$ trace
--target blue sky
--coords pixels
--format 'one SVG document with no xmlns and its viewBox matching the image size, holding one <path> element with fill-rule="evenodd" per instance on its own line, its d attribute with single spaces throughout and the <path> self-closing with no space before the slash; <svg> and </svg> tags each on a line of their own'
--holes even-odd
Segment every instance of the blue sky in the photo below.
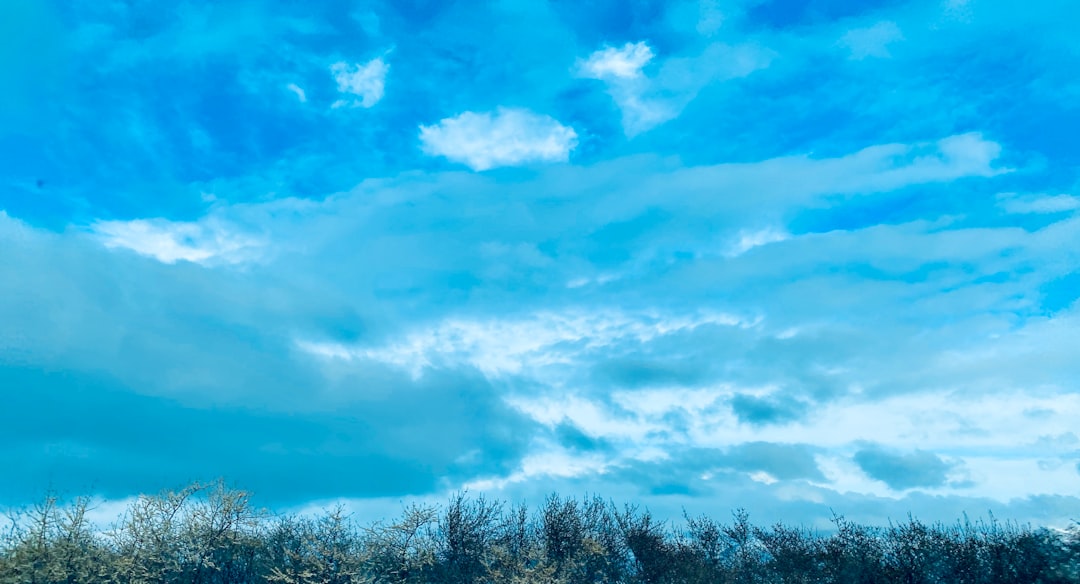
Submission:
<svg viewBox="0 0 1080 584">
<path fill-rule="evenodd" d="M 664 517 L 745 507 L 755 520 L 825 525 L 833 510 L 866 523 L 916 516 L 951 521 L 964 512 L 1060 525 L 1080 516 L 1080 303 L 1080 141 L 1080 49 L 1065 0 L 877 0 L 489 1 L 178 2 L 169 10 L 148 1 L 57 3 L 16 0 L 0 3 L 0 395 L 0 505 L 23 505 L 50 489 L 114 500 L 222 476 L 275 509 L 302 509 L 342 500 L 364 518 L 393 515 L 402 501 L 439 500 L 462 488 L 509 500 L 590 493 L 645 504 Z"/>
</svg>

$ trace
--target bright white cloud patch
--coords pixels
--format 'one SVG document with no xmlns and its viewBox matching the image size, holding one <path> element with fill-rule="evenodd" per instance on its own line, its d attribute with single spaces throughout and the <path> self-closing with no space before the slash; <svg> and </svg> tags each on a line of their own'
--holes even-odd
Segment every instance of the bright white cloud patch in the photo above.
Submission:
<svg viewBox="0 0 1080 584">
<path fill-rule="evenodd" d="M 543 369 L 573 363 L 582 352 L 596 350 L 629 340 L 644 342 L 675 332 L 692 330 L 705 325 L 736 326 L 752 326 L 753 322 L 730 314 L 716 313 L 685 315 L 636 314 L 619 311 L 566 311 L 561 313 L 540 313 L 522 319 L 481 321 L 450 319 L 430 329 L 418 330 L 388 345 L 380 347 L 349 346 L 335 343 L 301 341 L 297 344 L 303 350 L 326 358 L 369 359 L 408 369 L 417 377 L 427 368 L 463 361 L 492 377 L 529 371 L 534 374 Z"/>
<path fill-rule="evenodd" d="M 977 404 L 931 388 L 943 365 L 926 359 L 919 378 L 932 389 L 879 398 L 858 393 L 821 405 L 797 419 L 778 424 L 748 424 L 732 408 L 733 400 L 746 395 L 762 400 L 782 399 L 787 389 L 780 386 L 745 386 L 731 383 L 627 389 L 588 394 L 579 387 L 581 370 L 612 355 L 662 355 L 671 342 L 710 324 L 753 344 L 773 334 L 766 322 L 746 321 L 727 314 L 686 315 L 616 312 L 545 314 L 520 319 L 477 321 L 450 320 L 424 330 L 413 331 L 382 346 L 366 348 L 329 343 L 299 343 L 302 350 L 328 358 L 376 361 L 412 370 L 418 378 L 427 367 L 474 366 L 493 379 L 525 379 L 549 390 L 545 393 L 507 393 L 505 403 L 550 429 L 568 423 L 589 437 L 606 441 L 613 449 L 604 453 L 575 454 L 553 444 L 541 444 L 509 475 L 478 480 L 471 485 L 497 489 L 529 478 L 590 475 L 643 461 L 664 459 L 679 448 L 724 449 L 741 443 L 811 444 L 825 479 L 811 483 L 826 491 L 847 492 L 897 499 L 912 489 L 942 495 L 961 489 L 971 495 L 1005 501 L 1031 491 L 1021 483 L 998 482 L 994 465 L 1025 470 L 1026 476 L 1037 477 L 1045 493 L 1064 492 L 1078 484 L 1070 461 L 1077 443 L 1071 423 L 1080 412 L 1080 401 L 1074 396 L 1008 389 L 982 394 Z M 852 457 L 859 452 L 886 452 L 885 460 L 898 468 L 928 461 L 942 466 L 943 480 L 930 484 L 895 479 L 889 484 L 868 475 Z M 832 371 L 837 383 L 854 373 L 856 378 L 872 379 L 871 371 Z M 770 484 L 780 481 L 776 476 L 755 470 L 749 479 Z M 559 460 L 569 475 L 544 462 Z M 773 351 L 785 352 L 784 345 L 771 344 Z"/>
<path fill-rule="evenodd" d="M 902 32 L 895 22 L 883 21 L 866 28 L 853 29 L 849 31 L 840 39 L 840 43 L 850 51 L 852 59 L 861 60 L 869 57 L 884 58 L 892 57 L 888 49 L 889 45 L 904 39 Z"/>
<path fill-rule="evenodd" d="M 422 149 L 426 154 L 444 157 L 452 161 L 462 163 L 478 171 L 504 166 L 512 166 L 535 162 L 565 162 L 577 144 L 577 134 L 572 128 L 562 125 L 552 117 L 517 108 L 499 108 L 494 112 L 483 113 L 465 112 L 453 118 L 447 118 L 432 126 L 420 126 L 420 137 Z"/>
<path fill-rule="evenodd" d="M 536 452 L 524 457 L 518 470 L 506 477 L 477 479 L 463 485 L 463 489 L 487 491 L 504 489 L 513 484 L 532 480 L 556 477 L 580 477 L 604 473 L 608 463 L 602 455 L 590 453 L 575 453 L 561 447 L 552 445 L 547 445 Z"/>
<path fill-rule="evenodd" d="M 243 233 L 217 220 L 209 219 L 198 222 L 175 222 L 162 219 L 139 219 L 127 221 L 97 221 L 89 227 L 107 248 L 125 248 L 166 263 L 181 261 L 209 264 L 227 264 L 240 263 L 256 259 L 264 244 L 260 239 Z"/>
<path fill-rule="evenodd" d="M 389 67 L 380 56 L 364 64 L 349 64 L 345 62 L 338 62 L 329 67 L 337 83 L 338 92 L 357 96 L 350 99 L 337 100 L 332 107 L 340 107 L 345 106 L 370 108 L 380 101 L 384 97 L 385 80 Z"/>
<path fill-rule="evenodd" d="M 627 43 L 621 48 L 610 47 L 594 52 L 580 66 L 582 76 L 600 80 L 629 79 L 641 76 L 641 69 L 655 56 L 650 48 L 644 41 L 635 43 Z"/>
<path fill-rule="evenodd" d="M 737 239 L 726 254 L 730 257 L 734 257 L 742 254 L 754 248 L 790 239 L 791 235 L 783 230 L 775 228 L 767 228 L 760 230 L 744 231 L 740 233 Z"/>
</svg>

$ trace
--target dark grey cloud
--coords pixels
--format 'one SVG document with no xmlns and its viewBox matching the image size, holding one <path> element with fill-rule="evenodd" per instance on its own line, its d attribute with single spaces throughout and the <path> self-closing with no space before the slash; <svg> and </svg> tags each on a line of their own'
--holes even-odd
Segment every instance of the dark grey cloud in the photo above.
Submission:
<svg viewBox="0 0 1080 584">
<path fill-rule="evenodd" d="M 609 480 L 630 485 L 641 494 L 706 496 L 717 482 L 739 481 L 733 472 L 722 470 L 713 470 L 714 475 L 709 479 L 702 478 L 703 473 L 722 466 L 722 451 L 702 448 L 689 448 L 669 452 L 669 459 L 654 461 L 629 461 L 621 463 L 619 467 L 609 472 Z"/>
<path fill-rule="evenodd" d="M 654 461 L 632 461 L 623 463 L 611 475 L 651 494 L 673 494 L 705 496 L 720 485 L 757 485 L 763 488 L 763 484 L 747 478 L 749 474 L 762 471 L 781 481 L 808 480 L 821 481 L 826 480 L 814 459 L 815 447 L 803 444 L 785 444 L 762 442 L 747 442 L 724 449 L 708 448 L 673 448 L 667 450 L 668 459 Z"/>
<path fill-rule="evenodd" d="M 714 363 L 706 362 L 699 355 L 689 356 L 676 355 L 651 357 L 646 356 L 621 358 L 599 361 L 594 368 L 594 373 L 599 383 L 609 382 L 619 387 L 638 388 L 653 386 L 691 386 L 702 382 L 709 373 Z"/>
<path fill-rule="evenodd" d="M 814 459 L 815 448 L 805 444 L 782 444 L 763 442 L 749 442 L 730 447 L 722 459 L 730 468 L 746 471 L 764 471 L 781 480 L 806 479 L 820 481 L 826 480 Z"/>
<path fill-rule="evenodd" d="M 613 446 L 605 439 L 592 437 L 584 433 L 571 422 L 564 422 L 554 427 L 554 435 L 558 444 L 573 451 L 585 452 L 604 451 L 610 452 Z"/>
<path fill-rule="evenodd" d="M 783 395 L 777 396 L 760 397 L 744 394 L 740 394 L 733 397 L 730 402 L 733 411 L 742 423 L 758 426 L 774 424 L 781 424 L 796 421 L 805 416 L 808 409 L 808 404 L 800 400 Z"/>
<path fill-rule="evenodd" d="M 336 405 L 303 411 L 284 412 L 257 401 L 245 406 L 180 401 L 135 393 L 107 375 L 0 366 L 0 396 L 6 405 L 0 412 L 0 458 L 17 480 L 3 482 L 0 499 L 10 503 L 31 501 L 50 488 L 75 493 L 97 493 L 114 498 L 220 476 L 255 493 L 268 505 L 296 504 L 315 498 L 389 496 L 440 491 L 444 481 L 463 481 L 478 475 L 511 473 L 524 453 L 533 423 L 503 404 L 484 380 L 469 372 L 436 372 L 416 384 L 399 375 L 378 379 L 341 379 L 333 389 L 367 394 L 359 398 L 339 399 Z M 311 391 L 300 385 L 298 392 Z"/>
<path fill-rule="evenodd" d="M 946 485 L 948 472 L 956 465 L 943 460 L 934 453 L 917 450 L 909 454 L 898 454 L 876 447 L 862 448 L 854 454 L 854 460 L 864 472 L 871 477 L 884 482 L 892 488 L 898 490 L 921 487 L 940 487 Z"/>
</svg>

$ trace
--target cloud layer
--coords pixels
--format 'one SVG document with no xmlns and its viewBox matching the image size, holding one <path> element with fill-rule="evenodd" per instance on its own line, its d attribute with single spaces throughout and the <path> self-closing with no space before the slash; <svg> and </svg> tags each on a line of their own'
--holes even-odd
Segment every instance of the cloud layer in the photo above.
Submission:
<svg viewBox="0 0 1080 584">
<path fill-rule="evenodd" d="M 0 35 L 2 96 L 0 156 L 0 460 L 13 478 L 0 485 L 0 506 L 26 504 L 50 488 L 116 498 L 223 475 L 276 509 L 302 509 L 342 500 L 364 517 L 392 515 L 402 500 L 437 500 L 459 488 L 536 503 L 553 490 L 640 502 L 665 518 L 745 506 L 756 520 L 827 526 L 832 509 L 856 521 L 885 522 L 908 514 L 951 522 L 962 512 L 1060 525 L 1074 517 L 1080 485 L 1079 381 L 1080 220 L 1077 184 L 1076 37 L 1051 4 L 1022 11 L 998 0 L 958 3 L 770 2 L 566 3 L 328 3 L 300 9 L 287 4 L 183 3 L 167 13 L 117 2 L 41 9 L 22 2 L 0 8 L 0 22 L 62 39 L 38 54 L 19 35 Z"/>
</svg>

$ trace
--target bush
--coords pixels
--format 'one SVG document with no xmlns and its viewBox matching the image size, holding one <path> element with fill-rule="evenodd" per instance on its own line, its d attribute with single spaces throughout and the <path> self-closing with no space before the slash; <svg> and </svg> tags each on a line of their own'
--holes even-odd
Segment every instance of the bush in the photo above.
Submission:
<svg viewBox="0 0 1080 584">
<path fill-rule="evenodd" d="M 13 516 L 0 535 L 0 584 L 279 583 L 289 584 L 432 583 L 595 584 L 599 583 L 652 584 L 733 583 L 760 584 L 862 583 L 905 584 L 1080 584 L 1080 524 L 1062 532 L 988 521 L 927 525 L 913 518 L 881 529 L 861 526 L 834 515 L 835 532 L 824 537 L 780 524 L 764 529 L 752 526 L 744 510 L 736 510 L 732 524 L 724 525 L 704 516 L 686 519 L 685 528 L 677 532 L 631 504 L 621 510 L 597 496 L 580 501 L 551 495 L 535 517 L 523 505 L 511 506 L 462 493 L 453 496 L 444 508 L 410 505 L 395 521 L 358 527 L 340 506 L 317 517 L 274 517 L 251 506 L 249 493 L 228 489 L 221 481 L 137 498 L 117 523 L 101 533 L 86 520 L 90 502 L 83 497 L 63 506 L 54 495 Z"/>
</svg>

